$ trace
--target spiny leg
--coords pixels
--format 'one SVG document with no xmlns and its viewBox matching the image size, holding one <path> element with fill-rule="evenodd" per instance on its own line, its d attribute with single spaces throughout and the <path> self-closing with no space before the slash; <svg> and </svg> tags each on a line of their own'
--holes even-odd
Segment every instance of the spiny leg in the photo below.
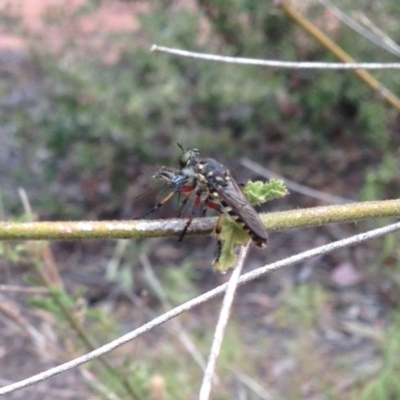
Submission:
<svg viewBox="0 0 400 400">
<path fill-rule="evenodd" d="M 201 202 L 201 196 L 202 192 L 200 191 L 196 193 L 196 197 L 192 208 L 191 214 L 183 230 L 182 231 L 178 241 L 181 242 L 186 234 L 186 233 L 196 214 Z"/>
<path fill-rule="evenodd" d="M 214 229 L 214 232 L 216 236 L 217 242 L 217 246 L 215 258 L 213 264 L 218 264 L 221 256 L 223 244 L 220 235 L 222 228 L 224 218 L 224 214 L 220 213 L 217 223 Z"/>
<path fill-rule="evenodd" d="M 217 246 L 216 250 L 215 257 L 213 264 L 217 264 L 219 262 L 222 251 L 223 244 L 221 238 L 220 240 L 220 235 L 222 227 L 224 216 L 223 212 L 223 208 L 220 204 L 216 202 L 216 198 L 211 193 L 207 198 L 204 205 L 202 215 L 204 218 L 208 207 L 209 208 L 218 211 L 220 214 L 216 225 L 214 229 L 215 234 L 217 239 Z"/>
<path fill-rule="evenodd" d="M 135 220 L 144 218 L 151 214 L 163 206 L 173 197 L 176 192 L 174 191 L 170 193 L 162 200 L 160 202 L 145 213 L 139 217 L 133 219 L 135 219 Z"/>
<path fill-rule="evenodd" d="M 181 218 L 182 216 L 183 211 L 191 195 L 194 190 L 194 186 L 192 185 L 186 185 L 184 186 L 179 188 L 179 196 L 178 201 L 178 203 L 181 195 L 185 196 L 180 206 L 178 213 L 178 218 Z"/>
<path fill-rule="evenodd" d="M 185 207 L 189 199 L 189 196 L 185 196 L 185 198 L 183 200 L 179 209 L 178 216 L 178 218 L 181 218 L 182 216 L 183 210 Z"/>
</svg>

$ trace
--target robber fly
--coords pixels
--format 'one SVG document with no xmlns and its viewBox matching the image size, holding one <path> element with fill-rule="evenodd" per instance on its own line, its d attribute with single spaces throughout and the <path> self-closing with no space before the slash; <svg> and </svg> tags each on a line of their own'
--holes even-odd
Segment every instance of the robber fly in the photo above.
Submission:
<svg viewBox="0 0 400 400">
<path fill-rule="evenodd" d="M 256 246 L 263 248 L 267 245 L 268 234 L 258 214 L 246 198 L 238 184 L 231 175 L 227 168 L 213 159 L 200 157 L 199 152 L 196 148 L 186 151 L 178 144 L 182 151 L 179 161 L 179 169 L 163 167 L 152 177 L 163 181 L 171 187 L 172 191 L 159 203 L 148 212 L 150 213 L 161 207 L 177 193 L 185 196 L 178 213 L 181 217 L 183 209 L 191 196 L 195 196 L 190 216 L 178 240 L 182 241 L 189 227 L 202 204 L 202 216 L 206 215 L 207 207 L 221 213 L 215 231 L 217 239 L 222 229 L 223 215 L 228 215 L 243 229 L 247 232 Z M 222 242 L 218 239 L 218 254 L 220 252 Z"/>
</svg>

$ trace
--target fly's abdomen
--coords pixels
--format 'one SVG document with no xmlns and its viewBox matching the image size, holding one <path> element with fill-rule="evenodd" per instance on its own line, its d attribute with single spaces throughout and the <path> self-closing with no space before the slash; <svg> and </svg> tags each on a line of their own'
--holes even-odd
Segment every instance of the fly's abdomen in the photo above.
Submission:
<svg viewBox="0 0 400 400">
<path fill-rule="evenodd" d="M 252 206 L 249 204 L 241 208 L 241 213 L 239 213 L 227 204 L 226 201 L 221 201 L 222 209 L 221 211 L 227 214 L 244 230 L 245 230 L 252 240 L 257 247 L 264 248 L 267 246 L 268 238 L 268 234 L 260 218 Z"/>
</svg>

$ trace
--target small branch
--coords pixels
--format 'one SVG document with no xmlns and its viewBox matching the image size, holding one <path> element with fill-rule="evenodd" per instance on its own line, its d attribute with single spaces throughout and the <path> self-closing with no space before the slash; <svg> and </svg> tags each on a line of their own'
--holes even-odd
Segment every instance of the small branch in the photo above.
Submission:
<svg viewBox="0 0 400 400">
<path fill-rule="evenodd" d="M 228 284 L 223 284 L 212 290 L 175 308 L 145 324 L 139 328 L 91 352 L 58 366 L 28 378 L 0 388 L 0 395 L 6 394 L 21 388 L 26 387 L 39 382 L 88 362 L 133 340 L 145 333 L 167 321 L 223 293 L 227 290 Z M 300 253 L 257 269 L 241 276 L 239 280 L 239 286 L 253 280 L 257 279 L 271 271 L 303 262 L 314 257 L 323 255 L 338 249 L 350 246 L 400 230 L 400 223 L 396 223 L 388 226 L 363 233 Z"/>
<path fill-rule="evenodd" d="M 230 313 L 241 273 L 243 268 L 245 259 L 248 253 L 250 246 L 250 240 L 246 246 L 241 246 L 237 264 L 230 277 L 221 310 L 219 319 L 217 324 L 211 349 L 200 392 L 199 396 L 199 400 L 208 400 L 210 395 L 212 384 L 214 377 L 216 362 L 219 354 Z"/>
<path fill-rule="evenodd" d="M 159 237 L 178 236 L 184 228 L 186 222 L 183 218 L 173 220 L 148 220 L 114 221 L 84 221 L 72 222 L 68 221 L 48 222 L 27 222 L 23 223 L 7 222 L 0 222 L 0 240 L 63 240 L 86 239 L 113 239 L 142 238 Z M 211 223 L 203 219 L 197 227 L 200 232 L 211 231 Z"/>
<path fill-rule="evenodd" d="M 388 201 L 366 202 L 343 205 L 325 206 L 287 211 L 260 215 L 265 225 L 268 230 L 277 230 L 312 227 L 333 223 L 355 222 L 368 218 L 367 215 L 378 217 L 390 216 L 395 217 L 400 215 L 400 200 L 386 200 Z"/>
<path fill-rule="evenodd" d="M 27 293 L 36 295 L 45 294 L 49 294 L 49 290 L 47 288 L 37 287 L 27 287 L 12 285 L 0 284 L 0 292 L 16 292 Z"/>
<path fill-rule="evenodd" d="M 30 222 L 26 223 L 0 222 L 0 240 L 63 240 L 86 239 L 110 239 L 131 238 L 178 237 L 182 232 L 187 220 L 181 219 L 125 221 L 45 222 Z M 289 229 L 311 227 L 332 223 L 350 223 L 367 219 L 387 217 L 398 217 L 400 213 L 400 200 L 363 202 L 344 205 L 326 206 L 262 214 L 261 217 L 267 229 L 275 231 Z M 211 233 L 215 226 L 217 218 L 195 218 L 188 231 L 188 235 L 207 235 Z"/>
<path fill-rule="evenodd" d="M 160 46 L 154 44 L 151 48 L 151 52 L 159 52 L 173 55 L 201 60 L 211 61 L 231 64 L 235 64 L 253 66 L 258 66 L 275 68 L 296 69 L 318 69 L 341 70 L 349 70 L 368 69 L 372 70 L 391 69 L 400 69 L 400 63 L 358 63 L 353 60 L 345 63 L 307 62 L 296 62 L 273 60 L 268 60 L 248 58 L 222 56 L 205 53 L 187 51 L 175 48 Z"/>
</svg>

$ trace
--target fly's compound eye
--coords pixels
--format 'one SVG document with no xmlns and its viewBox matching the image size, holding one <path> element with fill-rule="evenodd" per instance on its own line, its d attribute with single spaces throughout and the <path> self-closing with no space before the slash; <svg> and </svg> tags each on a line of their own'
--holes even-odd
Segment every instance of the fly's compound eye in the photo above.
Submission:
<svg viewBox="0 0 400 400">
<path fill-rule="evenodd" d="M 199 150 L 195 148 L 192 149 L 187 151 L 182 154 L 179 159 L 179 164 L 182 169 L 189 165 L 192 161 L 196 160 L 199 156 Z"/>
</svg>

